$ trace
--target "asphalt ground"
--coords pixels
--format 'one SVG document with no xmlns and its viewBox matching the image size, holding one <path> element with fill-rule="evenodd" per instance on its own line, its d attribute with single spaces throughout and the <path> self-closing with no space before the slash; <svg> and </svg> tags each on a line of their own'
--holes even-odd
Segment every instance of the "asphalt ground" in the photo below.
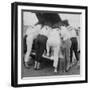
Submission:
<svg viewBox="0 0 90 90">
<path fill-rule="evenodd" d="M 22 71 L 22 78 L 25 77 L 34 77 L 47 76 L 60 75 L 58 76 L 63 75 L 79 75 L 80 73 L 80 66 L 77 66 L 77 64 L 75 64 L 68 70 L 70 71 L 65 72 L 65 66 L 64 59 L 59 59 L 58 66 L 58 72 L 56 73 L 54 72 L 53 61 L 49 60 L 50 59 L 42 58 L 41 61 L 40 70 L 35 70 L 34 67 L 34 63 L 35 59 L 33 55 L 32 58 L 30 61 L 30 68 L 28 69 L 24 66 L 23 59 L 22 62 L 22 69 L 21 67 Z M 75 59 L 74 61 L 76 61 Z"/>
</svg>

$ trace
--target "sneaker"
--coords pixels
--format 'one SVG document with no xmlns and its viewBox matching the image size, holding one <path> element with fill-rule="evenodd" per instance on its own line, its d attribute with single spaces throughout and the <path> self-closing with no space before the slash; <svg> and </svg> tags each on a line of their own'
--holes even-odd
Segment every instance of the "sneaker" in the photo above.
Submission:
<svg viewBox="0 0 90 90">
<path fill-rule="evenodd" d="M 37 66 L 37 70 L 40 70 L 40 63 L 38 61 Z"/>
<path fill-rule="evenodd" d="M 70 67 L 71 69 L 71 64 L 68 64 L 66 68 L 66 72 L 69 71 Z"/>
<path fill-rule="evenodd" d="M 34 69 L 36 70 L 40 70 L 40 63 L 39 62 L 35 62 Z"/>
<path fill-rule="evenodd" d="M 80 61 L 77 61 L 77 66 L 80 66 Z"/>
<path fill-rule="evenodd" d="M 28 62 L 24 62 L 24 64 L 25 68 L 29 69 L 30 67 L 30 66 Z"/>
</svg>

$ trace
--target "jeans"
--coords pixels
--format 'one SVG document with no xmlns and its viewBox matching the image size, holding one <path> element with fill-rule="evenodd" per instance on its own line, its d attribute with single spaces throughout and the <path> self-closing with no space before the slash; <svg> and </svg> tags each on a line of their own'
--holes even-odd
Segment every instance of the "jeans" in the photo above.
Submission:
<svg viewBox="0 0 90 90">
<path fill-rule="evenodd" d="M 40 60 L 42 56 L 42 53 L 43 55 L 45 48 L 46 50 L 46 45 L 47 37 L 43 35 L 38 35 L 37 39 L 35 41 L 35 47 L 36 53 L 35 60 L 39 62 L 40 62 Z"/>
<path fill-rule="evenodd" d="M 78 45 L 77 38 L 73 37 L 75 38 L 71 38 L 71 42 L 72 42 L 70 50 L 70 63 L 72 63 L 72 61 L 73 51 L 75 54 L 75 58 L 76 56 L 77 61 L 79 61 L 78 50 Z"/>
<path fill-rule="evenodd" d="M 66 40 L 62 42 L 62 47 L 64 52 L 65 62 L 65 71 L 67 67 L 70 63 L 70 52 L 71 44 L 71 40 L 69 39 Z"/>
</svg>

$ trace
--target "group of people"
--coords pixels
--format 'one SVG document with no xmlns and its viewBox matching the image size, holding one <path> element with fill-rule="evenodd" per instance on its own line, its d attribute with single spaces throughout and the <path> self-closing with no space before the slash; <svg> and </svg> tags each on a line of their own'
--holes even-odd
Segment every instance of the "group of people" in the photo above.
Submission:
<svg viewBox="0 0 90 90">
<path fill-rule="evenodd" d="M 26 52 L 24 60 L 26 68 L 27 67 L 29 67 L 28 63 L 30 60 L 30 56 L 32 49 L 33 41 L 35 45 L 35 51 L 36 55 L 35 56 L 35 60 L 34 69 L 36 70 L 40 69 L 40 62 L 43 54 L 47 56 L 48 57 L 50 56 L 52 60 L 53 58 L 54 63 L 53 61 L 54 72 L 57 72 L 58 65 L 58 61 L 60 57 L 61 55 L 62 57 L 62 51 L 61 49 L 65 50 L 64 51 L 64 58 L 66 65 L 65 63 L 66 67 L 65 65 L 65 71 L 68 71 L 72 65 L 73 51 L 74 53 L 78 64 L 79 62 L 79 43 L 77 39 L 77 34 L 74 28 L 69 25 L 67 19 L 66 21 L 58 23 L 58 24 L 51 26 L 48 24 L 43 24 L 45 25 L 39 24 L 34 25 L 36 26 L 30 27 L 28 28 L 26 32 L 26 36 L 27 36 L 26 38 L 27 52 Z M 51 49 L 51 52 L 50 51 Z M 51 54 L 51 57 L 50 55 Z"/>
</svg>

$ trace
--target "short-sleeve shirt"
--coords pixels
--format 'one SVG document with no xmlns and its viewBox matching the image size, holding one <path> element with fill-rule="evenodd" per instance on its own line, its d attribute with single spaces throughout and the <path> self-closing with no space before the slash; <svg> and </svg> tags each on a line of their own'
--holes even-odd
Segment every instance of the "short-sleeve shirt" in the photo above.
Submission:
<svg viewBox="0 0 90 90">
<path fill-rule="evenodd" d="M 67 29 L 69 31 L 71 39 L 73 37 L 74 37 L 78 36 L 76 35 L 76 31 L 75 30 L 72 26 L 68 26 Z"/>
<path fill-rule="evenodd" d="M 61 29 L 61 38 L 62 36 L 64 41 L 65 40 L 70 39 L 70 34 L 66 27 L 64 26 L 62 26 Z"/>
<path fill-rule="evenodd" d="M 45 26 L 40 30 L 39 34 L 46 36 L 48 36 L 50 29 L 49 27 Z"/>
</svg>

